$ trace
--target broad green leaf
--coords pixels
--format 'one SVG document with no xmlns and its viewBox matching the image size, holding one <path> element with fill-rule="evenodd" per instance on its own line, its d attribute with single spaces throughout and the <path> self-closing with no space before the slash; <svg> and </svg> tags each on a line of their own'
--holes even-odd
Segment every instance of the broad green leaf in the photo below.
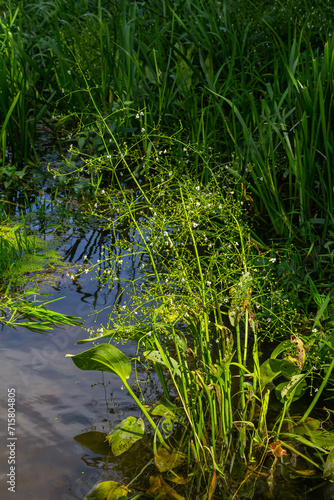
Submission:
<svg viewBox="0 0 334 500">
<path fill-rule="evenodd" d="M 260 370 L 260 375 L 261 385 L 263 389 L 268 383 L 272 381 L 279 375 L 280 375 L 281 371 L 282 360 L 270 359 L 268 359 L 261 365 Z"/>
<path fill-rule="evenodd" d="M 107 437 L 113 453 L 115 457 L 116 456 L 120 455 L 126 451 L 137 441 L 143 437 L 145 430 L 145 424 L 141 418 L 137 419 L 132 416 L 130 416 L 125 419 L 112 430 Z"/>
<path fill-rule="evenodd" d="M 271 355 L 271 358 L 275 359 L 280 354 L 283 352 L 288 351 L 286 350 L 291 349 L 292 344 L 290 340 L 284 340 L 286 341 L 281 342 L 274 350 Z"/>
<path fill-rule="evenodd" d="M 106 433 L 95 431 L 89 431 L 78 435 L 74 437 L 74 440 L 80 444 L 80 445 L 85 447 L 90 450 L 95 454 L 107 456 L 110 452 L 110 448 L 106 440 Z"/>
<path fill-rule="evenodd" d="M 70 357 L 78 368 L 82 370 L 103 371 L 113 373 L 119 376 L 123 381 L 129 379 L 131 372 L 131 363 L 125 354 L 111 344 L 102 344 L 76 355 L 67 354 L 66 357 Z"/>
<path fill-rule="evenodd" d="M 128 490 L 124 485 L 120 485 L 116 482 L 112 481 L 104 481 L 99 483 L 93 487 L 85 497 L 85 500 L 124 500 L 128 498 L 127 494 Z"/>
<path fill-rule="evenodd" d="M 157 452 L 155 456 L 155 464 L 161 473 L 163 472 L 171 470 L 185 463 L 186 463 L 187 459 L 185 454 L 177 450 L 168 451 L 166 448 L 160 448 Z"/>
<path fill-rule="evenodd" d="M 286 359 L 284 359 L 283 361 L 282 359 L 281 370 L 282 376 L 289 380 L 294 376 L 300 373 L 300 369 L 297 367 L 295 363 L 290 361 Z"/>
</svg>

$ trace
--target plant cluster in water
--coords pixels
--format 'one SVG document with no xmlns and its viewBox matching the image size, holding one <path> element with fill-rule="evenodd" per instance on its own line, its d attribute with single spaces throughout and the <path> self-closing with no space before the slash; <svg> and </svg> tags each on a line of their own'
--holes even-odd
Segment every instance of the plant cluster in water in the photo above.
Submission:
<svg viewBox="0 0 334 500">
<path fill-rule="evenodd" d="M 71 357 L 78 368 L 116 373 L 145 418 L 129 417 L 112 429 L 107 439 L 115 456 L 139 446 L 146 430 L 152 437 L 152 461 L 133 482 L 134 498 L 141 498 L 135 487 L 146 482 L 146 496 L 162 498 L 233 498 L 271 496 L 279 499 L 281 478 L 293 497 L 310 495 L 333 477 L 334 442 L 331 428 L 334 344 L 332 291 L 333 265 L 333 93 L 334 71 L 333 8 L 330 2 L 284 2 L 178 1 L 124 2 L 25 1 L 3 4 L 1 20 L 0 108 L 2 113 L 0 183 L 5 189 L 31 183 L 30 170 L 48 180 L 53 197 L 63 196 L 52 221 L 44 217 L 44 204 L 38 208 L 42 229 L 84 224 L 75 200 L 86 200 L 86 218 L 95 218 L 112 236 L 113 246 L 104 248 L 97 265 L 87 258 L 77 274 L 92 271 L 100 286 L 117 289 L 117 299 L 111 308 L 109 322 L 81 343 L 94 342 L 94 347 Z M 2 275 L 18 265 L 21 251 L 31 253 L 31 240 L 17 233 L 16 245 L 1 238 Z M 161 385 L 161 401 L 145 401 L 138 375 L 134 387 L 129 378 L 140 366 L 155 372 Z M 59 165 L 41 166 L 34 144 L 40 134 L 47 134 L 65 155 Z M 86 498 L 129 498 L 130 487 L 109 481 L 96 485 Z M 114 343 L 130 340 L 138 343 L 137 359 L 129 360 Z M 140 262 L 138 273 L 126 281 L 120 271 L 132 262 Z"/>
</svg>

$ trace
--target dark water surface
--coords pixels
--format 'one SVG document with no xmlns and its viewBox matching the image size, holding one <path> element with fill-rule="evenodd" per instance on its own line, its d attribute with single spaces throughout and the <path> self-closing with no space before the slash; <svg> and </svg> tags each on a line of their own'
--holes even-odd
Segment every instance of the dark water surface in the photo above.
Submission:
<svg viewBox="0 0 334 500">
<path fill-rule="evenodd" d="M 6 326 L 0 334 L 1 361 L 0 366 L 1 388 L 1 403 L 0 424 L 1 436 L 0 499 L 65 500 L 82 499 L 92 486 L 97 482 L 108 479 L 127 481 L 124 465 L 127 459 L 115 459 L 110 456 L 104 440 L 104 434 L 110 432 L 111 427 L 130 414 L 138 416 L 138 410 L 126 392 L 122 390 L 120 380 L 115 375 L 80 371 L 65 354 L 73 354 L 89 348 L 91 344 L 75 346 L 77 340 L 88 337 L 88 333 L 80 327 L 67 327 L 55 328 L 46 335 L 29 331 L 23 328 L 12 329 Z M 93 308 L 100 309 L 113 305 L 119 299 L 120 285 L 116 284 L 113 290 L 100 290 L 96 279 L 92 279 L 92 273 L 84 274 L 74 281 L 63 271 L 57 275 L 56 285 L 43 285 L 42 291 L 54 294 L 44 299 L 66 297 L 51 305 L 50 309 L 83 318 L 85 327 L 97 328 L 102 324 L 106 324 L 110 309 L 96 316 L 92 312 Z M 70 236 L 62 249 L 67 261 L 82 263 L 84 254 L 88 254 L 92 263 L 97 261 L 102 244 L 108 244 L 108 236 L 98 231 L 91 231 L 83 237 Z M 8 491 L 9 457 L 7 423 L 7 391 L 10 387 L 16 391 L 16 419 L 15 464 L 16 484 L 15 493 Z M 138 271 L 129 264 L 121 273 L 122 278 L 133 278 Z M 135 355 L 136 346 L 130 343 L 119 347 L 128 355 Z M 128 298 L 124 292 L 119 304 Z M 84 439 L 76 436 L 86 434 Z"/>
</svg>

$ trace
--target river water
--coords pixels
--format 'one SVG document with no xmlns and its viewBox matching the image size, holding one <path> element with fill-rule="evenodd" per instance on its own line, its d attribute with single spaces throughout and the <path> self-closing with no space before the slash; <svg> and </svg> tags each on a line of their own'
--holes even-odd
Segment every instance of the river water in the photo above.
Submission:
<svg viewBox="0 0 334 500">
<path fill-rule="evenodd" d="M 24 328 L 11 329 L 5 326 L 0 334 L 1 344 L 0 376 L 1 380 L 1 403 L 0 424 L 2 445 L 0 450 L 1 466 L 1 499 L 14 498 L 18 500 L 65 500 L 82 499 L 95 483 L 105 479 L 127 482 L 131 479 L 131 456 L 136 460 L 131 450 L 122 457 L 114 458 L 110 455 L 108 446 L 104 442 L 105 436 L 113 426 L 128 415 L 139 416 L 139 411 L 126 392 L 122 390 L 120 381 L 116 375 L 80 371 L 69 358 L 64 358 L 67 353 L 75 354 L 89 348 L 91 344 L 75 346 L 75 341 L 88 337 L 88 333 L 80 326 L 65 326 L 53 330 L 47 334 L 34 333 Z M 50 305 L 49 308 L 69 315 L 82 317 L 84 327 L 97 329 L 101 324 L 106 324 L 110 313 L 108 308 L 96 316 L 93 311 L 112 306 L 117 301 L 119 306 L 128 298 L 125 292 L 120 298 L 120 282 L 111 290 L 101 288 L 92 273 L 83 274 L 74 281 L 65 270 L 58 273 L 52 285 L 42 285 L 41 292 L 54 294 L 51 298 L 66 297 Z M 60 249 L 68 262 L 79 264 L 83 263 L 84 254 L 88 254 L 91 264 L 97 261 L 103 244 L 108 244 L 108 232 L 92 229 L 83 236 L 75 233 L 67 236 L 67 241 Z M 15 465 L 15 494 L 9 490 L 8 475 L 10 471 L 8 461 L 10 450 L 7 444 L 13 443 L 7 431 L 7 390 L 15 388 L 16 400 Z M 131 262 L 121 270 L 120 279 L 138 277 L 139 271 Z M 136 348 L 134 344 L 128 343 L 120 347 L 128 355 L 135 355 Z"/>
</svg>

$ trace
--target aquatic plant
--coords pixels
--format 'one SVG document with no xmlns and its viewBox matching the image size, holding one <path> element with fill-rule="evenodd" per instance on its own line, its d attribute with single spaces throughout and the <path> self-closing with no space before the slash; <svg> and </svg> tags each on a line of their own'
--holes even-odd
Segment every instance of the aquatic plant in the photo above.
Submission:
<svg viewBox="0 0 334 500">
<path fill-rule="evenodd" d="M 164 400 L 143 413 L 149 415 L 154 434 L 162 447 L 187 455 L 189 483 L 184 494 L 194 499 L 206 487 L 206 498 L 211 498 L 214 491 L 229 498 L 240 494 L 232 489 L 233 479 L 246 464 L 252 468 L 239 483 L 240 488 L 248 488 L 250 478 L 267 463 L 268 453 L 273 448 L 274 462 L 290 452 L 299 455 L 298 442 L 310 447 L 313 454 L 320 453 L 325 463 L 328 452 L 299 434 L 297 421 L 305 422 L 319 398 L 314 395 L 307 411 L 301 416 L 293 410 L 293 402 L 309 394 L 314 386 L 322 393 L 331 375 L 319 387 L 314 369 L 327 369 L 332 349 L 324 343 L 323 358 L 316 361 L 316 353 L 320 347 L 318 331 L 310 316 L 303 318 L 285 296 L 281 281 L 275 281 L 278 255 L 268 248 L 259 248 L 246 223 L 243 204 L 238 201 L 233 182 L 224 169 L 212 175 L 211 183 L 202 184 L 190 176 L 178 176 L 172 166 L 172 148 L 168 147 L 166 138 L 160 137 L 154 180 L 142 188 L 131 167 L 131 152 L 122 155 L 122 163 L 110 166 L 118 186 L 116 190 L 111 186 L 100 191 L 93 212 L 110 231 L 122 228 L 123 237 L 114 248 L 105 248 L 97 265 L 97 276 L 102 286 L 120 287 L 119 299 L 111 311 L 109 324 L 80 343 L 95 342 L 97 346 L 71 357 L 80 369 L 114 369 L 115 356 L 104 350 L 108 344 L 114 353 L 115 345 L 102 342 L 107 339 L 138 341 L 140 362 L 153 367 L 161 384 Z M 133 281 L 120 283 L 118 270 L 130 259 L 142 259 L 141 274 Z M 263 343 L 270 337 L 275 339 L 275 348 L 264 360 L 261 352 Z M 128 449 L 130 438 L 143 435 L 137 431 L 131 431 L 125 438 L 124 447 Z M 134 189 L 126 189 L 122 181 L 126 174 L 132 179 Z M 307 458 L 310 468 L 320 470 L 313 455 Z M 124 290 L 131 297 L 130 303 L 121 305 Z M 155 464 L 159 463 L 161 448 L 154 448 Z M 122 382 L 133 397 L 133 388 L 121 377 Z M 183 161 L 187 161 L 188 148 L 183 145 Z M 186 479 L 178 464 L 174 473 Z M 175 433 L 181 433 L 177 446 L 173 443 Z M 276 403 L 276 412 L 268 411 L 274 399 Z M 268 478 L 276 476 L 273 463 Z M 306 351 L 306 339 L 312 339 L 311 347 Z M 302 323 L 305 334 L 295 333 Z M 122 356 L 127 364 L 126 357 L 117 349 L 117 357 Z M 320 337 L 328 339 L 330 329 Z M 320 307 L 317 321 L 323 316 Z M 110 218 L 110 208 L 116 216 Z M 170 138 L 170 146 L 177 141 Z"/>
</svg>

